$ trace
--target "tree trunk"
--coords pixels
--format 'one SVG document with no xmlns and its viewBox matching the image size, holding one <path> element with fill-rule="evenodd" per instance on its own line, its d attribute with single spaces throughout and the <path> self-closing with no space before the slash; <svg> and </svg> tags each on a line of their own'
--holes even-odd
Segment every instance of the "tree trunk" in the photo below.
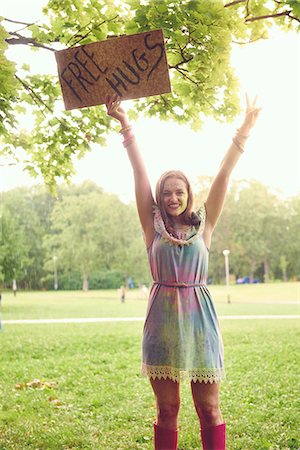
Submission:
<svg viewBox="0 0 300 450">
<path fill-rule="evenodd" d="M 265 258 L 264 261 L 264 279 L 265 283 L 269 283 L 270 279 L 270 271 L 269 262 L 267 258 Z"/>
<path fill-rule="evenodd" d="M 287 279 L 287 270 L 286 270 L 288 265 L 287 258 L 283 254 L 280 258 L 280 267 L 282 272 L 283 278 L 283 279 L 286 283 Z"/>
<path fill-rule="evenodd" d="M 87 292 L 89 288 L 89 284 L 88 277 L 85 273 L 83 276 L 83 284 L 82 288 L 84 292 Z"/>
<path fill-rule="evenodd" d="M 283 278 L 284 282 L 287 282 L 288 281 L 286 268 L 283 268 L 282 273 L 283 271 Z"/>
<path fill-rule="evenodd" d="M 256 267 L 254 263 L 251 263 L 250 266 L 249 280 L 250 284 L 252 284 L 254 279 L 254 272 Z"/>
</svg>

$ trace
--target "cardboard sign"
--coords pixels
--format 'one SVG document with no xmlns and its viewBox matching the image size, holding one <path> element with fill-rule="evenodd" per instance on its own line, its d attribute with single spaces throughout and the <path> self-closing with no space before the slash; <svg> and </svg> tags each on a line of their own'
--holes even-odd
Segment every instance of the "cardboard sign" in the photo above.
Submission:
<svg viewBox="0 0 300 450">
<path fill-rule="evenodd" d="M 171 92 L 167 61 L 162 30 L 156 30 L 118 38 L 112 38 L 102 41 L 55 52 L 60 82 L 66 110 L 105 103 L 106 96 L 116 94 L 123 99 L 131 99 Z"/>
</svg>

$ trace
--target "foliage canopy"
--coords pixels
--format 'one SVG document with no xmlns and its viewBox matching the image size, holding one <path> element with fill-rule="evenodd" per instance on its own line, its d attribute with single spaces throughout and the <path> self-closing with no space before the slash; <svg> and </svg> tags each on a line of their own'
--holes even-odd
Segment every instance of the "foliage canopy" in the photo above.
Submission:
<svg viewBox="0 0 300 450">
<path fill-rule="evenodd" d="M 300 30 L 300 2 L 295 0 L 270 1 L 260 0 L 237 0 L 225 3 L 221 0 L 182 0 L 175 2 L 171 0 L 158 1 L 154 0 L 126 0 L 119 2 L 111 0 L 50 0 L 43 9 L 44 19 L 37 23 L 22 23 L 7 17 L 0 17 L 0 128 L 1 138 L 0 156 L 16 159 L 16 148 L 24 149 L 26 168 L 33 176 L 42 175 L 47 185 L 53 187 L 60 176 L 68 181 L 73 171 L 72 158 L 81 156 L 90 149 L 92 143 L 104 144 L 110 122 L 103 107 L 95 107 L 69 112 L 63 111 L 57 76 L 31 73 L 30 66 L 23 61 L 17 64 L 10 61 L 5 53 L 9 45 L 27 45 L 38 51 L 52 51 L 105 39 L 111 36 L 140 32 L 163 27 L 172 86 L 173 94 L 151 97 L 136 101 L 130 113 L 133 119 L 139 112 L 188 124 L 195 129 L 200 127 L 204 117 L 211 116 L 218 121 L 231 120 L 239 113 L 238 90 L 238 81 L 230 63 L 231 43 L 246 43 L 267 37 L 269 27 L 275 22 L 285 30 Z M 30 133 L 19 129 L 18 114 L 33 112 L 34 126 Z"/>
</svg>

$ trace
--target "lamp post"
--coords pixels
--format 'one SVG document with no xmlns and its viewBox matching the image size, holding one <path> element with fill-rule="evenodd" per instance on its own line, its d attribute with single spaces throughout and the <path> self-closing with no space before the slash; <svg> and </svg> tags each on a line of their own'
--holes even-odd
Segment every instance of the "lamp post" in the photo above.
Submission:
<svg viewBox="0 0 300 450">
<path fill-rule="evenodd" d="M 58 288 L 58 283 L 57 266 L 57 256 L 53 256 L 54 270 L 54 290 L 57 290 Z"/>
<path fill-rule="evenodd" d="M 228 255 L 229 257 L 230 252 L 228 249 L 224 249 L 226 250 L 223 250 L 223 254 L 225 258 L 225 272 L 226 278 L 227 296 L 227 303 L 229 304 L 231 303 L 230 299 L 229 284 L 229 260 Z"/>
</svg>

